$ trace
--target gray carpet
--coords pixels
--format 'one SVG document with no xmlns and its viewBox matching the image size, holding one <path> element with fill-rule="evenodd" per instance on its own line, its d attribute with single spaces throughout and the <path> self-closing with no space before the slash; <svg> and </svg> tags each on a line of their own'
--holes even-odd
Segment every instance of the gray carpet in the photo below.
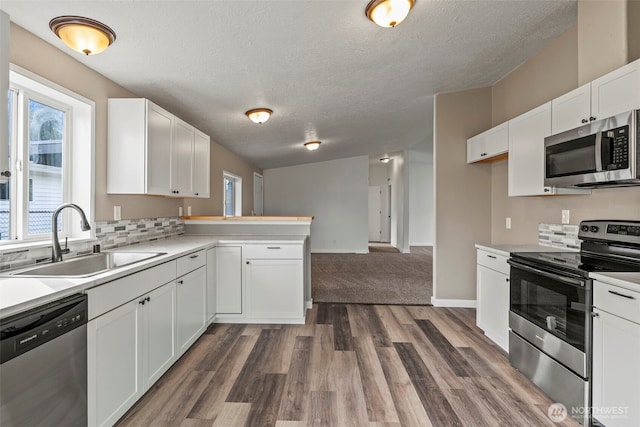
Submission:
<svg viewBox="0 0 640 427">
<path fill-rule="evenodd" d="M 314 302 L 385 304 L 429 305 L 432 294 L 432 247 L 412 247 L 410 254 L 404 254 L 377 246 L 368 254 L 312 254 L 312 295 Z"/>
</svg>

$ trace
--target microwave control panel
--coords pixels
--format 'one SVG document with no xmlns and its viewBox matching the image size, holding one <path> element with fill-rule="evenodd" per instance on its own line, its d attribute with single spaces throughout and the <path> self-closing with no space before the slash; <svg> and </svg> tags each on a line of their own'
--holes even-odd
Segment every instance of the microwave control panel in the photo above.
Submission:
<svg viewBox="0 0 640 427">
<path fill-rule="evenodd" d="M 605 131 L 602 133 L 603 143 L 605 142 L 609 143 L 610 150 L 609 151 L 610 156 L 606 165 L 602 165 L 608 170 L 614 170 L 627 169 L 629 166 L 629 160 L 628 139 L 629 125 Z"/>
</svg>

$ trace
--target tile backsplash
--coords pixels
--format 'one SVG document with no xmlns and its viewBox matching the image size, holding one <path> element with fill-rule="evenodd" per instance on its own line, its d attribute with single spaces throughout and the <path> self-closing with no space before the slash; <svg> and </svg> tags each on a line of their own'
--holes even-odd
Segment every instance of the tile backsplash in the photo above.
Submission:
<svg viewBox="0 0 640 427">
<path fill-rule="evenodd" d="M 156 218 L 134 219 L 115 221 L 96 221 L 93 226 L 95 235 L 95 240 L 69 243 L 70 253 L 63 255 L 66 259 L 91 253 L 95 244 L 100 244 L 102 250 L 143 243 L 172 237 L 184 234 L 184 222 L 178 217 L 168 217 L 164 218 Z M 0 270 L 7 270 L 41 262 L 47 262 L 51 260 L 51 245 L 30 249 L 23 249 L 2 251 L 0 247 Z M 64 241 L 61 237 L 61 245 L 64 249 Z"/>
<path fill-rule="evenodd" d="M 581 241 L 578 238 L 579 225 L 563 224 L 539 224 L 538 229 L 538 245 L 579 250 Z"/>
</svg>

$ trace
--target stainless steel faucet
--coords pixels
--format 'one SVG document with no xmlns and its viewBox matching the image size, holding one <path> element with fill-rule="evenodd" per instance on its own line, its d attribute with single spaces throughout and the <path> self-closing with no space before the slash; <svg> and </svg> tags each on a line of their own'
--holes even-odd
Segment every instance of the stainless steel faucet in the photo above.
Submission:
<svg viewBox="0 0 640 427">
<path fill-rule="evenodd" d="M 62 261 L 62 251 L 59 240 L 57 222 L 59 213 L 66 208 L 72 208 L 76 210 L 81 216 L 81 229 L 84 231 L 90 230 L 90 226 L 88 221 L 84 212 L 78 205 L 70 203 L 66 203 L 59 206 L 54 212 L 52 216 L 52 232 L 53 236 L 52 241 L 52 263 Z"/>
</svg>

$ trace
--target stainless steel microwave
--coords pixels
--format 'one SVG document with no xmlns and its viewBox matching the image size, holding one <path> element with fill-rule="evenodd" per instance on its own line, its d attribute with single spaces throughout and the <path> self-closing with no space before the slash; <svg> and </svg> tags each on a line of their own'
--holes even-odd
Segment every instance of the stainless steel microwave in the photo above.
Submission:
<svg viewBox="0 0 640 427">
<path fill-rule="evenodd" d="M 604 119 L 594 121 L 580 127 L 544 138 L 545 150 L 545 186 L 591 188 L 640 185 L 638 146 L 638 123 L 640 110 L 633 110 Z"/>
</svg>

